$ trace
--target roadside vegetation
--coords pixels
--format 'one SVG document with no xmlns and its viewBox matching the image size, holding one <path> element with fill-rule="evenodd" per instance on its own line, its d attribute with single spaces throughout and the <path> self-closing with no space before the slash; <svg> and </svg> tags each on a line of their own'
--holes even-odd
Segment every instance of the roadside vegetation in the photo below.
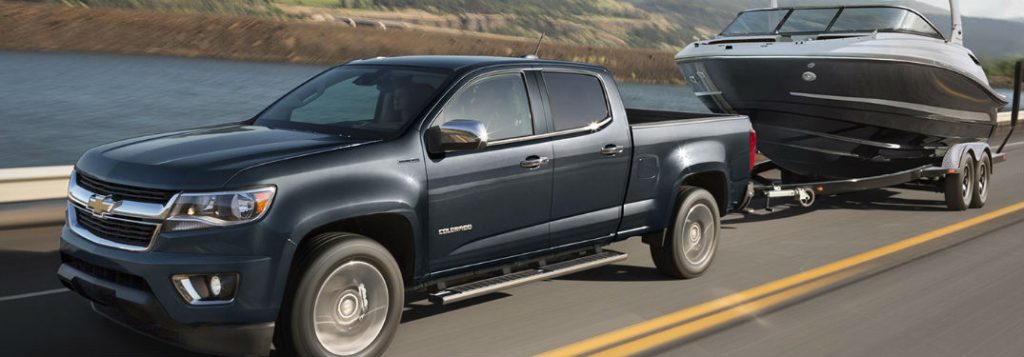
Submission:
<svg viewBox="0 0 1024 357">
<path fill-rule="evenodd" d="M 366 57 L 377 54 L 437 54 L 450 53 L 520 55 L 529 52 L 538 37 L 545 35 L 542 57 L 589 61 L 614 68 L 621 78 L 649 82 L 680 82 L 671 63 L 671 56 L 689 42 L 714 36 L 741 10 L 763 6 L 768 2 L 760 0 L 505 0 L 20 0 L 7 3 L 33 3 L 70 5 L 79 8 L 108 8 L 158 11 L 164 13 L 245 16 L 271 21 L 288 20 L 326 26 L 339 34 L 350 30 L 339 28 L 348 21 L 379 22 L 406 32 L 419 31 L 419 38 L 407 48 L 397 48 L 394 43 L 374 44 L 363 38 L 348 39 L 357 42 L 343 46 L 352 53 L 329 56 L 332 60 Z M 1010 60 L 979 54 L 993 84 L 1008 87 L 1013 76 Z M 199 56 L 270 60 L 281 56 L 273 53 L 207 53 L 203 50 L 179 49 L 174 51 Z M 655 69 L 635 67 L 648 62 L 656 62 L 658 68 L 668 68 L 672 75 L 653 74 L 649 77 L 640 73 L 653 73 Z M 288 61 L 297 62 L 311 61 L 310 56 L 300 51 L 286 56 Z M 643 49 L 634 56 L 623 55 L 621 59 L 608 53 L 620 53 L 622 48 Z M 175 17 L 184 27 L 175 29 L 173 24 L 163 30 L 173 32 L 188 31 L 186 18 Z M 316 40 L 296 33 L 295 42 L 311 42 Z M 522 44 L 513 51 L 499 40 Z M 82 21 L 117 21 L 113 18 L 87 18 Z M 656 61 L 636 60 L 632 57 L 654 56 Z M 94 48 L 119 47 L 115 44 L 94 44 Z M 281 23 L 286 28 L 302 27 L 293 23 Z M 583 52 L 569 54 L 565 48 L 573 48 Z M 111 29 L 131 27 L 110 23 Z M 972 28 L 983 30 L 983 23 L 972 24 Z M 218 41 L 232 37 L 225 33 Z M 168 46 L 159 44 L 151 47 L 164 48 Z M 321 45 L 332 49 L 336 44 Z M 405 38 L 410 33 L 394 35 Z M 0 43 L 9 49 L 13 44 Z M 85 37 L 85 43 L 96 41 Z M 155 52 L 168 53 L 167 48 Z M 560 57 L 553 57 L 556 48 Z M 328 61 L 322 57 L 313 61 Z M 570 43 L 577 47 L 563 47 Z"/>
<path fill-rule="evenodd" d="M 1013 86 L 1013 80 L 1015 73 L 1015 66 L 1018 60 L 1024 59 L 1024 54 L 1017 58 L 992 59 L 982 60 L 982 65 L 990 79 L 993 86 L 1009 88 Z"/>
</svg>

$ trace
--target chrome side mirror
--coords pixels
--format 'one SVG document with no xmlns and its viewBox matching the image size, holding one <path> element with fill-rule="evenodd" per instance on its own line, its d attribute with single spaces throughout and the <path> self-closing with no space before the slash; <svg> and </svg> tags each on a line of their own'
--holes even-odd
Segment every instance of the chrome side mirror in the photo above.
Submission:
<svg viewBox="0 0 1024 357">
<path fill-rule="evenodd" d="M 432 154 L 439 154 L 458 151 L 480 150 L 487 147 L 487 132 L 483 123 L 473 120 L 462 120 L 461 119 L 447 122 L 441 125 L 428 129 L 427 138 L 428 151 Z"/>
</svg>

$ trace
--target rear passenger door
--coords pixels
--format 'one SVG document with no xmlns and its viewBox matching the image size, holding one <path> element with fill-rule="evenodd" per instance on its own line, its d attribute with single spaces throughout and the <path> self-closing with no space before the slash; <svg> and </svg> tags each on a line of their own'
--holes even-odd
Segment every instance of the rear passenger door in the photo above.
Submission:
<svg viewBox="0 0 1024 357">
<path fill-rule="evenodd" d="M 546 70 L 541 75 L 541 83 L 548 107 L 553 132 L 566 134 L 553 141 L 553 185 L 551 215 L 551 246 L 575 244 L 612 237 L 616 232 L 621 213 L 629 171 L 631 148 L 628 124 L 623 117 L 613 119 L 613 109 L 608 100 L 609 91 L 603 79 L 585 72 Z"/>
</svg>

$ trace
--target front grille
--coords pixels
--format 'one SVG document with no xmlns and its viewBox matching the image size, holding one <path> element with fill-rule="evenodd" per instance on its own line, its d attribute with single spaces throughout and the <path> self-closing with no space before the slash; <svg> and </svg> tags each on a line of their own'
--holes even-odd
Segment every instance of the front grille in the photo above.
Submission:
<svg viewBox="0 0 1024 357">
<path fill-rule="evenodd" d="M 149 292 L 150 289 L 146 281 L 140 277 L 88 263 L 82 260 L 66 254 L 61 253 L 61 259 L 63 263 L 73 268 L 96 278 L 123 286 L 129 287 L 137 290 Z"/>
<path fill-rule="evenodd" d="M 102 181 L 84 174 L 78 173 L 76 177 L 77 184 L 83 188 L 93 193 L 105 195 L 112 195 L 120 199 L 143 202 L 160 203 L 165 205 L 175 193 L 171 191 L 151 189 L 115 184 Z"/>
<path fill-rule="evenodd" d="M 158 228 L 159 225 L 141 222 L 135 222 L 123 219 L 105 218 L 98 217 L 76 206 L 75 211 L 77 225 L 95 235 L 101 238 L 117 243 L 141 247 L 148 247 Z"/>
</svg>

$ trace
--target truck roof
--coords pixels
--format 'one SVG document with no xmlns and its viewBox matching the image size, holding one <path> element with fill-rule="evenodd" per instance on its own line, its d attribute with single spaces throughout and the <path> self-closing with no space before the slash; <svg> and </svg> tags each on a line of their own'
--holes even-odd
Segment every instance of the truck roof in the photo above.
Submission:
<svg viewBox="0 0 1024 357">
<path fill-rule="evenodd" d="M 457 72 L 467 71 L 478 68 L 502 65 L 512 65 L 519 64 L 571 66 L 606 72 L 605 68 L 600 66 L 574 62 L 527 58 L 512 57 L 482 56 L 438 55 L 421 55 L 417 56 L 381 57 L 352 61 L 353 64 L 389 65 L 412 66 L 447 69 Z"/>
</svg>

